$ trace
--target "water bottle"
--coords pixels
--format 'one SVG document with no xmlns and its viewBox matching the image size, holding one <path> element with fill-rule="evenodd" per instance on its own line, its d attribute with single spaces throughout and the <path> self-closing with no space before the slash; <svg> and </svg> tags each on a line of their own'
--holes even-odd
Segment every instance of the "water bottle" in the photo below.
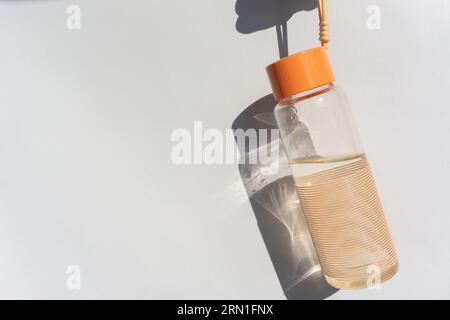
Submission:
<svg viewBox="0 0 450 320">
<path fill-rule="evenodd" d="M 278 103 L 274 111 L 295 183 L 296 191 L 308 225 L 324 276 L 329 284 L 340 289 L 363 288 L 378 284 L 389 279 L 397 272 L 398 264 L 395 250 L 369 164 L 364 153 L 344 90 L 334 84 L 334 76 L 324 48 L 318 47 L 297 53 L 277 61 L 266 68 L 274 95 Z"/>
</svg>

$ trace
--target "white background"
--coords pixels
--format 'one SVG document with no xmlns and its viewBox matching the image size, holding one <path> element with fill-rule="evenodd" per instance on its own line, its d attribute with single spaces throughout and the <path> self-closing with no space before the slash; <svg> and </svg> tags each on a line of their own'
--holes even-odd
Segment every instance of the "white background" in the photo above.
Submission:
<svg viewBox="0 0 450 320">
<path fill-rule="evenodd" d="M 0 1 L 0 298 L 224 298 L 285 299 L 253 214 L 241 185 L 237 165 L 175 166 L 171 161 L 171 133 L 178 128 L 192 129 L 194 120 L 202 120 L 205 128 L 228 129 L 238 114 L 255 101 L 271 92 L 264 67 L 279 58 L 274 27 L 245 35 L 236 31 L 235 0 L 150 1 L 146 0 L 25 1 Z M 338 83 L 347 90 L 367 154 L 370 160 L 399 255 L 400 272 L 379 290 L 338 291 L 330 299 L 361 298 L 450 298 L 450 149 L 449 145 L 450 101 L 450 3 L 445 0 L 420 1 L 402 0 L 329 0 L 331 39 L 329 53 Z M 317 46 L 317 11 L 303 11 L 295 14 L 288 22 L 290 53 Z M 66 27 L 68 4 L 80 5 L 82 15 L 82 30 L 69 31 Z M 66 267 L 79 264 L 82 274 L 81 290 L 69 291 L 66 286 Z M 366 25 L 368 7 L 373 4 L 381 8 L 381 30 L 369 30 Z"/>
</svg>

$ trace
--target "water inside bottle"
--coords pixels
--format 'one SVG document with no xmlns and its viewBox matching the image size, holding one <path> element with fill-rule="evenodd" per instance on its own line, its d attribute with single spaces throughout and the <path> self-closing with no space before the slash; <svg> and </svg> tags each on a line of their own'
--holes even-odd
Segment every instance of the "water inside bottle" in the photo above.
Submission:
<svg viewBox="0 0 450 320">
<path fill-rule="evenodd" d="M 332 286 L 339 288 L 361 288 L 376 285 L 391 278 L 397 272 L 397 260 L 395 251 L 387 225 L 369 165 L 363 153 L 355 156 L 336 158 L 332 159 L 317 157 L 290 162 L 298 194 L 325 277 Z"/>
</svg>

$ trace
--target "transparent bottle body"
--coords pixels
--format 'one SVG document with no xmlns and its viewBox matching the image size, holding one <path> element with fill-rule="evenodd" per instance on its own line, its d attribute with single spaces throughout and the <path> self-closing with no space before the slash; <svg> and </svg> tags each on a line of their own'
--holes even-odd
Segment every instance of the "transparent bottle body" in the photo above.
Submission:
<svg viewBox="0 0 450 320">
<path fill-rule="evenodd" d="M 280 101 L 275 110 L 275 114 L 294 178 L 297 192 L 325 278 L 333 286 L 339 288 L 361 288 L 375 285 L 390 278 L 396 273 L 398 266 L 396 254 L 372 174 L 363 150 L 344 91 L 340 88 L 330 84 Z"/>
</svg>

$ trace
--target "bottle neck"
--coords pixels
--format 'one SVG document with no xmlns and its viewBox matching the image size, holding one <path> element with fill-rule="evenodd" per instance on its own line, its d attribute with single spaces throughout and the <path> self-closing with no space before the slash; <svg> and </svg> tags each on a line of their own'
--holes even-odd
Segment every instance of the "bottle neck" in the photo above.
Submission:
<svg viewBox="0 0 450 320">
<path fill-rule="evenodd" d="M 299 101 L 311 98 L 312 97 L 325 93 L 331 90 L 335 87 L 333 83 L 329 83 L 322 86 L 317 87 L 307 91 L 300 92 L 292 96 L 290 96 L 280 100 L 279 103 L 285 105 L 291 105 Z"/>
</svg>

